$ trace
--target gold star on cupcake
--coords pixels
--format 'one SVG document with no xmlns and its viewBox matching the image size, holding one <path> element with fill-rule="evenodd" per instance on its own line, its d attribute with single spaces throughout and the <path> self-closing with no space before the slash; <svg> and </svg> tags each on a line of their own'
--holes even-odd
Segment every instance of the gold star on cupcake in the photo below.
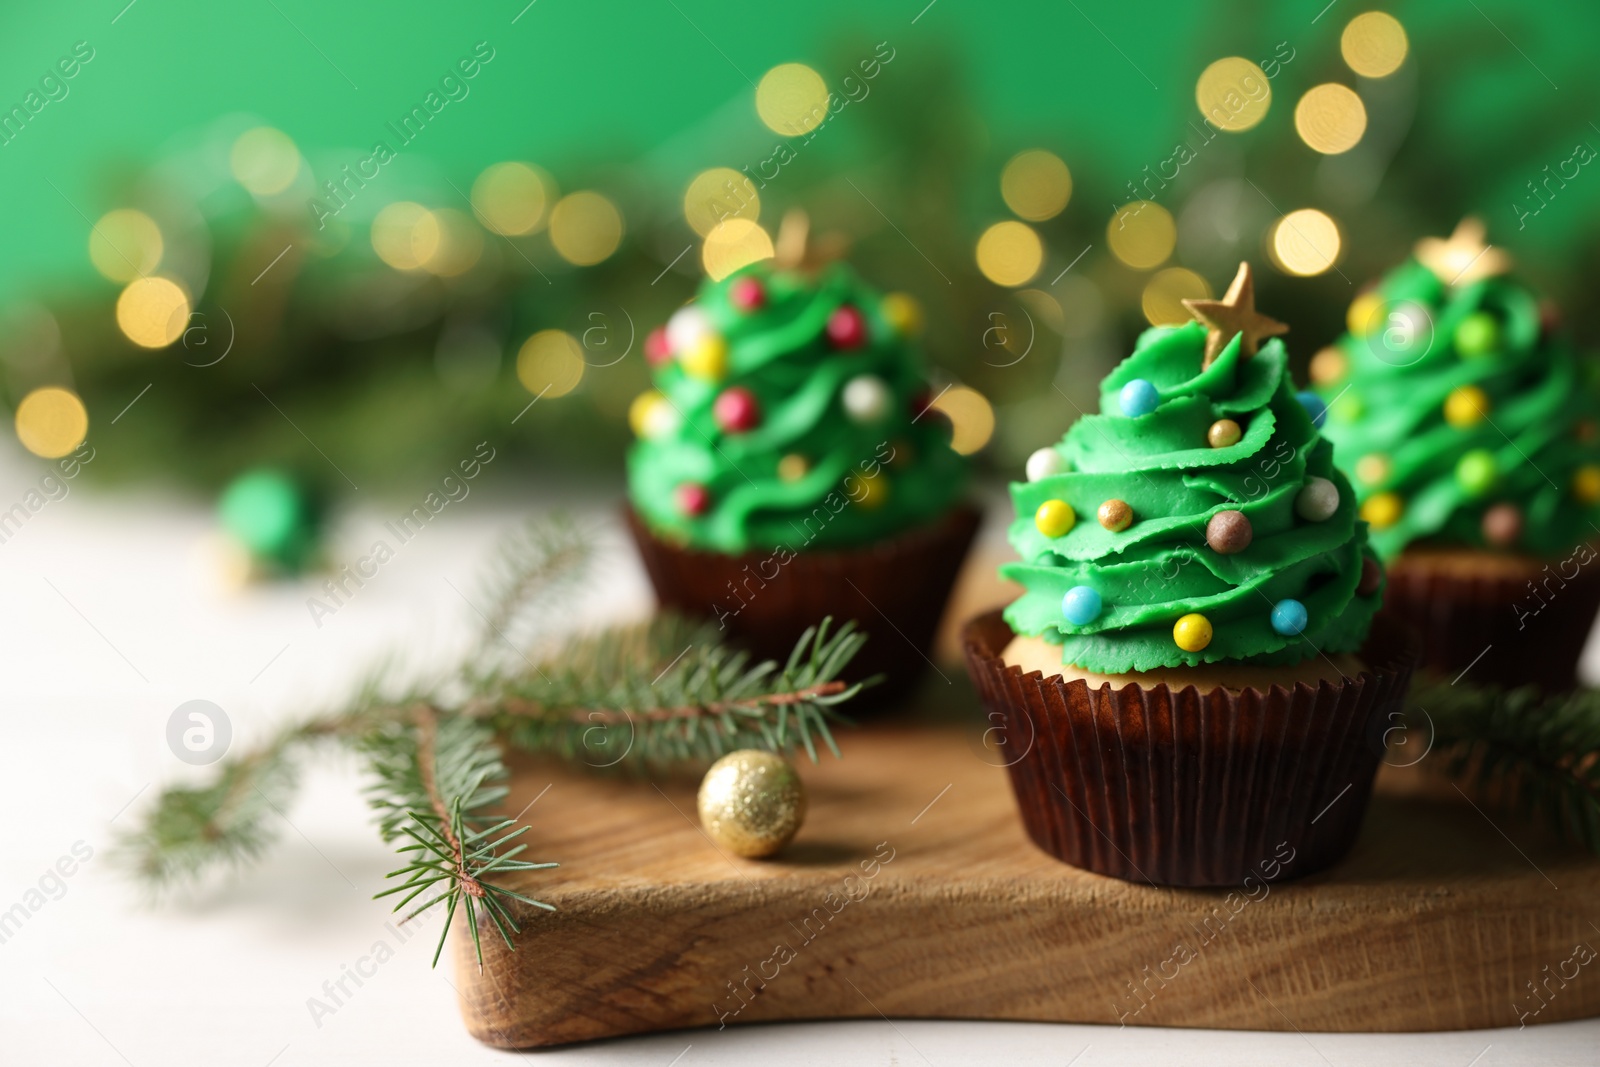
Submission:
<svg viewBox="0 0 1600 1067">
<path fill-rule="evenodd" d="M 1461 220 L 1448 239 L 1430 237 L 1419 240 L 1415 247 L 1415 258 L 1447 285 L 1458 286 L 1506 273 L 1511 267 L 1511 257 L 1505 251 L 1485 244 L 1486 227 L 1482 220 L 1470 216 Z"/>
<path fill-rule="evenodd" d="M 1247 359 L 1257 353 L 1260 341 L 1289 332 L 1287 325 L 1257 312 L 1254 303 L 1253 276 L 1248 262 L 1241 262 L 1239 271 L 1222 300 L 1206 300 L 1186 299 L 1182 302 L 1196 320 L 1207 326 L 1208 331 L 1202 368 L 1208 368 L 1236 334 L 1241 337 L 1241 355 Z"/>
</svg>

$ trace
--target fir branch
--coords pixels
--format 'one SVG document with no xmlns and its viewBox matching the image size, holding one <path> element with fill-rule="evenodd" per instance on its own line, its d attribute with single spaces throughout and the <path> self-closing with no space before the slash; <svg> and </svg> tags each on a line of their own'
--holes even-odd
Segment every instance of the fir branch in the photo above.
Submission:
<svg viewBox="0 0 1600 1067">
<path fill-rule="evenodd" d="M 1426 712 L 1433 724 L 1434 737 L 1430 760 L 1437 760 L 1445 772 L 1497 806 L 1521 815 L 1542 819 L 1563 835 L 1578 842 L 1592 852 L 1600 853 L 1600 691 L 1589 689 L 1546 695 L 1533 686 L 1508 690 L 1436 683 L 1415 688 L 1410 703 Z"/>
<path fill-rule="evenodd" d="M 567 517 L 558 515 L 542 520 L 531 520 L 502 539 L 481 586 L 487 606 L 483 611 L 480 644 L 486 651 L 518 646 L 511 636 L 537 605 L 575 586 L 587 573 L 593 554 L 593 537 L 587 536 Z"/>
<path fill-rule="evenodd" d="M 530 675 L 483 678 L 464 712 L 493 723 L 512 745 L 529 751 L 550 752 L 597 767 L 707 762 L 738 748 L 755 747 L 783 752 L 802 747 L 815 762 L 818 738 L 838 757 L 828 721 L 844 721 L 835 709 L 863 689 L 863 683 L 848 684 L 837 677 L 867 639 L 849 622 L 830 635 L 831 619 L 804 632 L 784 667 L 770 661 L 752 665 L 748 654 L 720 644 L 710 628 L 687 629 L 681 621 L 666 616 L 633 631 L 575 638 Z"/>
<path fill-rule="evenodd" d="M 369 802 L 380 814 L 380 827 L 386 841 L 408 840 L 398 851 L 413 858 L 386 877 L 405 880 L 375 896 L 401 895 L 394 908 L 398 913 L 423 894 L 431 894 L 402 918 L 406 921 L 442 902 L 448 911 L 433 960 L 436 965 L 457 908 L 463 907 L 480 968 L 482 957 L 479 914 L 489 918 L 509 948 L 520 928 L 505 902 L 512 899 L 552 911 L 553 907 L 490 881 L 490 875 L 555 867 L 556 863 L 534 863 L 516 858 L 527 849 L 526 843 L 505 847 L 528 830 L 526 826 L 514 829 L 515 819 L 481 817 L 475 814 L 505 798 L 507 773 L 491 730 L 483 723 L 459 716 L 441 717 L 433 707 L 421 703 L 412 709 L 409 723 L 397 720 L 365 742 L 378 781 L 369 791 Z"/>
</svg>

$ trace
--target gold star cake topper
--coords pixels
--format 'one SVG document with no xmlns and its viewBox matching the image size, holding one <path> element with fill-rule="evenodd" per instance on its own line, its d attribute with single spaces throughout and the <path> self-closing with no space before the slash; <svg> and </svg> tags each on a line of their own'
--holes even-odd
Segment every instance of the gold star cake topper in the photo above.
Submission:
<svg viewBox="0 0 1600 1067">
<path fill-rule="evenodd" d="M 1248 262 L 1241 262 L 1238 272 L 1222 300 L 1183 299 L 1182 303 L 1196 319 L 1208 328 L 1202 369 L 1209 367 L 1236 334 L 1240 336 L 1241 354 L 1245 359 L 1255 355 L 1262 340 L 1288 332 L 1289 326 L 1255 311 L 1253 276 Z"/>
<path fill-rule="evenodd" d="M 780 220 L 775 246 L 774 257 L 777 266 L 784 269 L 816 272 L 829 263 L 843 259 L 849 251 L 849 241 L 842 234 L 830 232 L 812 237 L 809 216 L 802 209 L 792 208 Z"/>
<path fill-rule="evenodd" d="M 1485 244 L 1486 227 L 1481 219 L 1470 216 L 1461 220 L 1449 238 L 1426 237 L 1418 241 L 1414 249 L 1415 258 L 1447 285 L 1460 286 L 1508 272 L 1512 265 L 1511 256 L 1503 250 Z"/>
</svg>

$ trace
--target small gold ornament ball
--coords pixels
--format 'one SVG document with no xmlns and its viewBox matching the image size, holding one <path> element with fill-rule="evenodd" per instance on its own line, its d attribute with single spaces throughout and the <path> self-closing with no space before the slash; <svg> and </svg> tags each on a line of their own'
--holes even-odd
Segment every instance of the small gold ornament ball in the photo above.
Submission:
<svg viewBox="0 0 1600 1067">
<path fill-rule="evenodd" d="M 806 797 L 800 778 L 785 758 L 770 752 L 751 749 L 732 752 L 714 763 L 703 778 L 698 795 L 698 812 L 703 829 L 718 846 L 743 857 L 764 857 L 776 853 L 791 840 L 803 822 L 806 811 Z"/>
</svg>

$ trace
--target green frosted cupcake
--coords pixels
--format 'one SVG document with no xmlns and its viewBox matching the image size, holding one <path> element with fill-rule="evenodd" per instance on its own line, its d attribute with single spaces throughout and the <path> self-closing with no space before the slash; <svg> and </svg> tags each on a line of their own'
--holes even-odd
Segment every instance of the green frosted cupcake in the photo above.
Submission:
<svg viewBox="0 0 1600 1067">
<path fill-rule="evenodd" d="M 979 618 L 966 630 L 968 664 L 992 719 L 1003 722 L 1011 772 L 1029 833 L 1040 846 L 1075 865 L 1133 880 L 1189 885 L 1235 884 L 1282 841 L 1300 860 L 1280 876 L 1302 875 L 1337 860 L 1354 840 L 1378 758 L 1372 724 L 1399 699 L 1410 671 L 1404 634 L 1370 630 L 1384 581 L 1350 488 L 1313 423 L 1317 413 L 1291 387 L 1284 345 L 1268 337 L 1284 328 L 1255 312 L 1246 265 L 1226 298 L 1190 305 L 1200 322 L 1149 330 L 1102 385 L 1100 414 L 1081 417 L 1059 443 L 1029 461 L 1029 481 L 1011 486 L 1017 514 L 1008 534 L 1021 559 L 999 569 L 1024 591 L 1002 614 Z"/>
<path fill-rule="evenodd" d="M 1453 678 L 1470 666 L 1472 680 L 1568 687 L 1600 599 L 1600 568 L 1592 567 L 1600 520 L 1600 400 L 1549 306 L 1509 273 L 1509 255 L 1483 244 L 1483 224 L 1468 219 L 1451 238 L 1420 241 L 1416 255 L 1356 299 L 1349 312 L 1349 332 L 1313 360 L 1312 375 L 1329 408 L 1324 434 L 1335 443 L 1337 460 L 1350 472 L 1377 550 L 1391 565 L 1386 608 L 1422 631 L 1425 663 Z"/>
<path fill-rule="evenodd" d="M 715 620 L 764 655 L 784 655 L 805 628 L 827 615 L 854 619 L 873 636 L 862 656 L 863 666 L 909 680 L 920 666 L 977 520 L 965 502 L 968 462 L 950 448 L 949 426 L 936 410 L 913 340 L 921 318 L 915 303 L 903 295 L 880 296 L 839 263 L 812 274 L 766 262 L 710 283 L 646 342 L 655 388 L 635 400 L 629 418 L 638 439 L 628 456 L 630 519 L 648 571 L 663 604 Z"/>
</svg>

